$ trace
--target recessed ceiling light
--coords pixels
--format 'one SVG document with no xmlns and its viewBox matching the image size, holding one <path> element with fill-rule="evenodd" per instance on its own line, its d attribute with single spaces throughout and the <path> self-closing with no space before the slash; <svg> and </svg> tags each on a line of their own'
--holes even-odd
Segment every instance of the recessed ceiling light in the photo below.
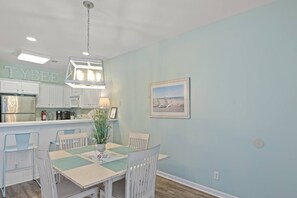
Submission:
<svg viewBox="0 0 297 198">
<path fill-rule="evenodd" d="M 89 56 L 89 54 L 90 53 L 86 52 L 81 53 L 86 56 Z"/>
<path fill-rule="evenodd" d="M 41 64 L 43 64 L 49 61 L 50 59 L 50 57 L 42 55 L 40 55 L 36 53 L 24 51 L 21 51 L 21 52 L 18 56 L 17 58 L 20 60 L 36 63 Z"/>
<path fill-rule="evenodd" d="M 29 37 L 29 36 L 25 38 L 29 41 L 36 42 L 37 40 L 37 39 L 33 37 Z"/>
</svg>

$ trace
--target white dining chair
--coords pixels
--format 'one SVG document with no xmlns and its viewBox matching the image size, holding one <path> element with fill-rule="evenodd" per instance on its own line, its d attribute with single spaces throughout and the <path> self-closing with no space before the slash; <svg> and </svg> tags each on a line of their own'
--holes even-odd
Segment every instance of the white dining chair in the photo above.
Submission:
<svg viewBox="0 0 297 198">
<path fill-rule="evenodd" d="M 152 148 L 145 150 L 138 151 L 129 153 L 128 156 L 128 160 L 127 171 L 124 179 L 117 181 L 113 183 L 112 192 L 112 196 L 118 198 L 155 198 L 155 185 L 157 166 L 158 157 L 160 149 L 160 145 L 159 145 Z M 100 198 L 104 198 L 104 190 L 100 188 Z"/>
<path fill-rule="evenodd" d="M 35 163 L 34 158 L 35 160 L 34 154 L 35 156 L 34 149 L 39 146 L 39 133 L 37 132 L 25 132 L 23 133 L 9 133 L 4 135 L 4 146 L 2 152 L 3 152 L 2 177 L 2 182 L 1 191 L 4 198 L 6 195 L 6 172 L 12 169 L 11 168 L 11 167 L 7 168 L 9 160 L 8 159 L 8 155 L 18 152 L 24 152 L 28 151 L 32 153 L 31 156 L 31 165 L 28 166 L 30 167 L 19 167 L 23 169 L 32 168 L 32 179 L 36 181 L 37 181 L 35 177 Z"/>
<path fill-rule="evenodd" d="M 70 149 L 77 148 L 85 146 L 89 145 L 88 144 L 88 134 L 85 132 L 80 132 L 82 133 L 66 134 L 62 134 L 58 135 L 59 142 L 59 146 L 61 150 L 65 150 Z"/>
<path fill-rule="evenodd" d="M 37 153 L 36 157 L 37 165 L 40 177 L 41 189 L 41 194 L 42 198 L 82 198 L 88 196 L 92 196 L 93 198 L 97 198 L 98 196 L 98 191 L 97 187 L 95 187 L 87 189 L 83 189 L 79 187 L 67 179 L 65 179 L 61 182 L 57 184 L 56 183 L 54 177 L 53 169 L 52 166 L 48 151 L 42 150 L 37 150 L 36 153 Z"/>
<path fill-rule="evenodd" d="M 57 139 L 59 140 L 59 150 L 64 150 L 77 148 L 85 146 L 89 145 L 88 144 L 88 134 L 85 132 L 80 132 L 78 133 L 68 133 L 64 134 L 64 133 L 58 135 Z M 60 183 L 62 178 L 61 175 L 54 170 L 55 178 L 57 183 Z"/>
<path fill-rule="evenodd" d="M 69 134 L 80 133 L 81 131 L 81 129 L 79 128 L 75 128 L 73 129 L 66 129 L 58 130 L 56 133 L 55 139 L 54 141 L 50 141 L 49 147 L 49 151 L 57 150 L 61 149 L 59 147 L 59 135 L 65 134 Z"/>
<path fill-rule="evenodd" d="M 129 133 L 128 147 L 129 146 L 130 148 L 139 149 L 137 150 L 147 149 L 148 147 L 149 138 L 149 134 L 143 133 L 134 133 L 133 132 Z"/>
</svg>

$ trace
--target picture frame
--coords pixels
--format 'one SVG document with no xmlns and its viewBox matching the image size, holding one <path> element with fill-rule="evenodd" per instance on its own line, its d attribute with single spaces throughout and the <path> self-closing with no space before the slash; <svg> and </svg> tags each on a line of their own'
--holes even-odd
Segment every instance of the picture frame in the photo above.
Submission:
<svg viewBox="0 0 297 198">
<path fill-rule="evenodd" d="M 150 118 L 179 118 L 190 119 L 190 78 L 188 77 L 186 78 L 176 79 L 174 80 L 150 83 Z"/>
<path fill-rule="evenodd" d="M 111 119 L 116 119 L 117 115 L 117 107 L 111 107 L 109 115 L 110 120 Z"/>
</svg>

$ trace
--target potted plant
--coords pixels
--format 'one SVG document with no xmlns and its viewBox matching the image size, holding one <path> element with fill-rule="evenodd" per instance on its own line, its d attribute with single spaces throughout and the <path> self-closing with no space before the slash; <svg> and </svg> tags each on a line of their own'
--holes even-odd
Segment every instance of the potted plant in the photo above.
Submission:
<svg viewBox="0 0 297 198">
<path fill-rule="evenodd" d="M 98 145 L 98 149 L 100 152 L 104 152 L 105 148 L 105 144 L 106 144 L 109 137 L 109 130 L 111 127 L 108 120 L 108 109 L 104 108 L 98 108 L 100 109 L 96 109 L 95 112 L 92 117 L 94 121 L 94 140 L 96 140 L 96 144 Z"/>
</svg>

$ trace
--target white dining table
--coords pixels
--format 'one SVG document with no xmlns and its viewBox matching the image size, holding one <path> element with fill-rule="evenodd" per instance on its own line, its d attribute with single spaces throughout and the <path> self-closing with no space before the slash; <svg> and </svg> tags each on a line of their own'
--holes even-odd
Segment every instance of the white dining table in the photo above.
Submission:
<svg viewBox="0 0 297 198">
<path fill-rule="evenodd" d="M 112 197 L 112 184 L 113 182 L 125 177 L 126 170 L 127 166 L 127 156 L 129 152 L 135 151 L 136 150 L 119 144 L 111 143 L 106 143 L 106 150 L 102 157 L 94 145 L 68 150 L 63 150 L 53 151 L 49 152 L 52 163 L 55 170 L 63 176 L 71 181 L 81 188 L 84 189 L 103 183 L 104 183 L 105 197 L 110 198 Z M 159 153 L 159 160 L 163 159 L 169 157 Z"/>
</svg>

